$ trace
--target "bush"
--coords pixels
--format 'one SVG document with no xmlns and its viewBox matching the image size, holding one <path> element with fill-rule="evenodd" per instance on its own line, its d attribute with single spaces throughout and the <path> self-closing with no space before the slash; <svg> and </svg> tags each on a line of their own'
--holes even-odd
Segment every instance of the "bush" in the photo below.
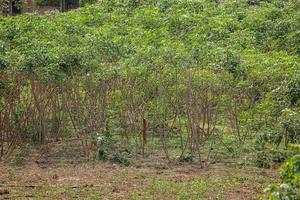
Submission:
<svg viewBox="0 0 300 200">
<path fill-rule="evenodd" d="M 113 146 L 113 142 L 114 143 L 111 135 L 107 132 L 103 134 L 99 133 L 94 134 L 92 138 L 92 143 L 96 146 L 97 152 L 97 159 L 102 160 L 107 160 L 109 155 L 112 150 Z"/>
<path fill-rule="evenodd" d="M 254 162 L 257 167 L 264 168 L 269 168 L 273 167 L 276 163 L 281 163 L 283 162 L 293 154 L 290 151 L 290 149 L 285 150 L 275 149 L 263 149 L 265 150 L 258 151 L 253 154 L 254 160 Z"/>
<path fill-rule="evenodd" d="M 266 148 L 267 145 L 272 145 L 276 147 L 278 147 L 282 141 L 283 137 L 283 135 L 277 131 L 276 130 L 272 130 L 268 129 L 269 130 L 265 130 L 262 134 L 258 135 L 255 141 L 255 147 L 257 150 L 261 150 Z"/>
<path fill-rule="evenodd" d="M 58 0 L 35 0 L 35 4 L 38 6 L 54 6 L 59 7 L 60 5 L 60 1 Z"/>
<path fill-rule="evenodd" d="M 22 137 L 22 141 L 29 141 L 33 143 L 34 144 L 39 144 L 40 141 L 39 134 L 37 126 L 33 125 L 28 125 L 30 126 L 25 127 L 21 136 Z"/>
<path fill-rule="evenodd" d="M 24 164 L 26 160 L 26 156 L 27 157 L 30 155 L 31 151 L 30 147 L 29 147 L 25 145 L 21 145 L 17 152 L 12 157 L 12 161 L 11 159 L 13 165 L 19 166 Z"/>
<path fill-rule="evenodd" d="M 183 156 L 179 157 L 178 161 L 183 163 L 188 162 L 193 162 L 194 158 L 194 156 L 190 154 L 186 155 L 188 156 Z"/>
<path fill-rule="evenodd" d="M 272 184 L 268 186 L 265 190 L 265 193 L 267 193 L 267 199 L 274 200 L 299 200 L 300 198 L 300 155 L 296 155 L 285 162 L 282 166 L 280 171 L 280 175 L 282 182 L 281 184 Z"/>
<path fill-rule="evenodd" d="M 131 163 L 132 156 L 130 151 L 126 149 L 124 150 L 122 150 L 113 155 L 112 161 L 116 163 L 123 164 L 121 165 L 129 166 Z"/>
<path fill-rule="evenodd" d="M 296 155 L 283 164 L 281 174 L 281 178 L 285 181 L 290 183 L 295 186 L 300 187 L 300 175 L 299 177 L 300 169 L 300 155 Z"/>
<path fill-rule="evenodd" d="M 272 184 L 268 186 L 265 190 L 266 195 L 266 199 L 275 200 L 299 200 L 300 198 L 300 147 L 298 144 L 298 149 L 297 151 L 298 155 L 296 155 L 286 161 L 280 168 L 280 173 L 281 183 L 279 184 Z"/>
</svg>

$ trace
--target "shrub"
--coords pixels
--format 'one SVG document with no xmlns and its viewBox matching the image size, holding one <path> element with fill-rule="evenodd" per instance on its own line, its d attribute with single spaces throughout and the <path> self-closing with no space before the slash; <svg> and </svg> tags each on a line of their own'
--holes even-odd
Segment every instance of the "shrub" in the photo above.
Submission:
<svg viewBox="0 0 300 200">
<path fill-rule="evenodd" d="M 112 150 L 113 142 L 111 135 L 108 133 L 100 134 L 102 133 L 96 133 L 92 138 L 92 142 L 96 147 L 97 150 L 96 155 L 97 159 L 102 160 L 107 160 L 109 155 Z"/>
<path fill-rule="evenodd" d="M 127 166 L 129 166 L 131 163 L 132 156 L 130 151 L 126 149 L 124 150 L 122 150 L 114 154 L 112 160 L 113 162 L 121 164 Z"/>
<path fill-rule="evenodd" d="M 291 155 L 289 151 L 288 150 L 270 149 L 266 149 L 264 150 L 258 151 L 254 153 L 254 162 L 257 167 L 264 168 L 269 168 L 273 167 L 276 163 L 281 163 L 283 162 Z"/>
<path fill-rule="evenodd" d="M 26 156 L 27 157 L 30 155 L 31 151 L 30 147 L 29 147 L 25 145 L 21 145 L 17 152 L 13 155 L 11 160 L 13 164 L 18 166 L 23 165 L 26 160 Z"/>
<path fill-rule="evenodd" d="M 60 5 L 60 1 L 58 0 L 35 0 L 35 4 L 38 6 L 54 6 L 59 7 Z"/>
<path fill-rule="evenodd" d="M 299 145 L 295 148 L 299 149 L 297 151 L 298 155 L 296 155 L 286 161 L 280 168 L 280 173 L 281 183 L 277 184 L 272 184 L 270 185 L 265 189 L 266 197 L 265 199 L 276 200 L 299 200 L 300 198 L 300 147 Z"/>
<path fill-rule="evenodd" d="M 187 162 L 193 162 L 194 158 L 194 156 L 190 154 L 187 154 L 189 155 L 179 157 L 178 161 L 180 162 L 184 162 L 182 163 Z"/>
<path fill-rule="evenodd" d="M 21 136 L 22 137 L 22 141 L 29 141 L 33 143 L 34 144 L 39 144 L 40 140 L 37 126 L 33 125 L 28 125 L 30 126 L 25 127 Z"/>
</svg>

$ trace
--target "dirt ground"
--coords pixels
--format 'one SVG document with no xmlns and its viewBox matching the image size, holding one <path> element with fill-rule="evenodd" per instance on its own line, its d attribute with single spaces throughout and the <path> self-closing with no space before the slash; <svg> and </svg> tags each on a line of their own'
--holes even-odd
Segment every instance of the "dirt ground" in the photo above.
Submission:
<svg viewBox="0 0 300 200">
<path fill-rule="evenodd" d="M 78 164 L 72 164 L 68 163 L 62 164 L 43 164 L 35 162 L 27 163 L 22 166 L 12 166 L 2 162 L 0 165 L 0 192 L 0 199 L 121 199 L 208 199 L 243 200 L 254 199 L 258 199 L 264 188 L 271 182 L 277 178 L 275 170 L 267 170 L 248 167 L 239 167 L 222 164 L 215 164 L 205 168 L 201 168 L 199 164 L 169 164 L 153 163 L 148 165 L 127 167 L 107 162 L 90 162 Z"/>
</svg>

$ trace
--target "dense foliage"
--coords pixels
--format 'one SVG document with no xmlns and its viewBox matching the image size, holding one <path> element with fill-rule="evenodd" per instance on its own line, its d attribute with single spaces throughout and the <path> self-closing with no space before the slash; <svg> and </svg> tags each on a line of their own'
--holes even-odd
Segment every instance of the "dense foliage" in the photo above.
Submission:
<svg viewBox="0 0 300 200">
<path fill-rule="evenodd" d="M 98 151 L 97 157 L 104 158 L 110 157 L 121 162 L 132 153 L 146 155 L 161 149 L 168 160 L 178 157 L 182 160 L 203 160 L 203 150 L 208 151 L 207 161 L 215 146 L 223 145 L 233 154 L 236 145 L 245 146 L 248 152 L 253 152 L 253 159 L 259 166 L 270 167 L 272 162 L 282 162 L 290 153 L 280 150 L 288 147 L 288 143 L 298 143 L 300 139 L 300 5 L 298 0 L 251 1 L 245 0 L 228 0 L 223 3 L 217 3 L 212 0 L 103 0 L 96 4 L 65 13 L 40 15 L 36 14 L 27 14 L 11 18 L 0 18 L 0 157 L 7 156 L 17 147 L 25 143 L 42 144 L 67 137 L 75 137 L 82 140 L 83 151 L 87 157 Z M 108 142 L 101 142 L 104 137 Z M 108 156 L 110 150 L 115 152 Z"/>
<path fill-rule="evenodd" d="M 280 175 L 282 182 L 281 184 L 273 184 L 268 186 L 265 190 L 267 198 L 273 200 L 275 200 L 296 199 L 294 200 L 300 199 L 300 156 L 296 155 L 289 159 L 281 166 L 280 171 Z M 297 154 L 299 154 L 300 152 L 300 146 L 295 146 Z"/>
</svg>

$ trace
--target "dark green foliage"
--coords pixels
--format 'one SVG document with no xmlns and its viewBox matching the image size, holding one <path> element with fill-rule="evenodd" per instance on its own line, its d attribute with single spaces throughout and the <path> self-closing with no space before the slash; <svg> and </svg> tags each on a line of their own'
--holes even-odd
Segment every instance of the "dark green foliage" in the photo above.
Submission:
<svg viewBox="0 0 300 200">
<path fill-rule="evenodd" d="M 254 163 L 259 167 L 265 168 L 269 168 L 276 165 L 277 163 L 281 163 L 283 162 L 290 157 L 294 155 L 291 150 L 290 148 L 282 149 L 280 148 L 280 144 L 282 144 L 284 140 L 288 139 L 288 141 L 292 143 L 298 140 L 294 138 L 299 136 L 292 130 L 288 131 L 287 132 L 287 138 L 286 139 L 284 134 L 274 130 L 270 129 L 269 130 L 265 130 L 262 134 L 258 135 L 255 141 L 255 152 L 253 155 Z M 285 128 L 287 127 L 282 127 Z"/>
<path fill-rule="evenodd" d="M 98 0 L 81 0 L 79 1 L 81 6 L 84 6 L 88 4 L 96 3 Z"/>
<path fill-rule="evenodd" d="M 280 133 L 273 130 L 265 130 L 261 135 L 257 136 L 255 146 L 256 144 L 255 148 L 259 150 L 264 149 L 267 144 L 271 144 L 276 146 L 277 147 L 279 146 L 282 141 L 283 137 L 284 136 Z"/>
<path fill-rule="evenodd" d="M 299 188 L 300 186 L 300 176 L 299 178 L 300 172 L 300 155 L 295 155 L 286 162 L 283 165 L 280 173 L 281 179 L 285 182 L 289 183 L 293 186 L 297 188 Z"/>
<path fill-rule="evenodd" d="M 271 167 L 273 162 L 282 162 L 286 157 L 282 151 L 291 142 L 299 143 L 299 65 L 300 61 L 299 52 L 299 13 L 300 3 L 295 0 L 245 0 L 241 1 L 227 0 L 222 3 L 210 0 L 199 1 L 195 0 L 104 0 L 98 3 L 65 13 L 39 15 L 35 14 L 26 14 L 11 18 L 0 18 L 0 41 L 1 115 L 5 116 L 4 104 L 13 105 L 10 124 L 11 133 L 19 132 L 17 125 L 27 123 L 27 119 L 38 126 L 39 133 L 42 119 L 46 122 L 45 129 L 56 128 L 57 120 L 51 120 L 56 113 L 62 120 L 62 130 L 69 133 L 79 131 L 83 138 L 90 134 L 93 138 L 96 157 L 103 160 L 112 158 L 126 164 L 130 153 L 122 152 L 116 153 L 120 140 L 126 145 L 135 142 L 137 154 L 140 147 L 141 118 L 145 116 L 150 125 L 149 132 L 155 139 L 160 136 L 159 146 L 170 147 L 168 139 L 173 138 L 181 142 L 181 148 L 188 144 L 183 154 L 196 147 L 200 150 L 215 129 L 225 129 L 219 133 L 233 136 L 235 144 L 257 142 L 250 148 L 258 166 Z M 80 130 L 90 126 L 88 122 L 94 122 L 97 129 L 94 134 Z M 225 145 L 229 154 L 237 154 L 238 145 Z M 188 162 L 195 158 L 186 155 L 181 161 Z M 25 130 L 31 139 L 36 131 Z M 44 112 L 40 111 L 39 106 L 44 106 Z"/>
<path fill-rule="evenodd" d="M 108 159 L 110 154 L 113 152 L 114 146 L 114 141 L 112 138 L 111 134 L 107 132 L 106 132 L 103 134 L 99 133 L 95 134 L 92 135 L 92 139 L 93 143 L 96 147 L 96 155 L 97 159 L 102 160 L 106 160 Z"/>
<path fill-rule="evenodd" d="M 194 156 L 192 155 L 186 155 L 188 156 L 183 156 L 178 159 L 179 162 L 184 162 L 182 163 L 189 162 L 193 162 L 194 158 Z"/>
<path fill-rule="evenodd" d="M 98 150 L 97 155 L 98 153 L 98 159 L 101 160 L 107 160 L 107 159 L 109 155 L 109 151 L 108 153 L 109 149 L 107 147 L 103 146 L 101 147 L 99 147 Z"/>
<path fill-rule="evenodd" d="M 284 200 L 288 199 L 299 200 L 300 198 L 300 156 L 299 145 L 293 145 L 297 152 L 294 152 L 296 155 L 289 159 L 282 165 L 280 169 L 280 173 L 281 183 L 279 184 L 273 184 L 268 186 L 265 190 L 267 199 L 274 200 Z"/>
<path fill-rule="evenodd" d="M 23 142 L 27 142 L 29 141 L 33 143 L 34 144 L 39 144 L 40 140 L 39 136 L 38 129 L 35 125 L 30 125 L 26 127 L 23 131 L 22 136 L 21 134 L 22 140 Z"/>
<path fill-rule="evenodd" d="M 300 76 L 298 73 L 293 79 L 289 81 L 286 87 L 285 93 L 286 92 L 285 96 L 287 96 L 287 97 L 290 102 L 291 106 L 299 106 L 300 102 Z"/>
<path fill-rule="evenodd" d="M 260 5 L 260 0 L 248 0 L 248 4 L 251 5 Z"/>
<path fill-rule="evenodd" d="M 254 163 L 257 167 L 264 168 L 270 168 L 275 166 L 276 164 L 284 162 L 285 160 L 291 156 L 290 152 L 288 151 L 273 149 L 268 148 L 263 150 L 257 151 L 254 154 Z"/>
<path fill-rule="evenodd" d="M 289 142 L 297 144 L 300 143 L 300 124 L 296 124 L 292 122 L 288 123 L 290 122 L 284 122 L 283 125 L 285 130 L 287 134 L 287 136 L 289 140 Z"/>
<path fill-rule="evenodd" d="M 66 8 L 68 9 L 73 8 L 77 8 L 80 6 L 78 5 L 84 6 L 84 5 L 97 2 L 97 0 L 65 0 Z M 59 0 L 34 0 L 35 5 L 38 6 L 42 7 L 44 6 L 57 7 L 55 8 L 59 9 L 61 5 L 61 1 Z"/>
<path fill-rule="evenodd" d="M 60 1 L 58 0 L 35 0 L 34 3 L 38 6 L 54 6 L 59 7 L 60 5 Z"/>
<path fill-rule="evenodd" d="M 245 75 L 245 71 L 240 65 L 240 58 L 235 53 L 231 52 L 227 52 L 226 55 L 226 57 L 224 61 L 222 61 L 223 68 L 225 68 L 231 74 L 232 74 L 234 78 L 241 78 Z"/>
<path fill-rule="evenodd" d="M 124 150 L 119 151 L 113 155 L 112 160 L 113 162 L 121 164 L 127 166 L 129 166 L 131 163 L 132 156 L 130 151 L 126 149 Z"/>
<path fill-rule="evenodd" d="M 2 59 L 1 60 L 1 55 L 0 57 L 0 70 L 1 70 L 7 67 L 6 61 Z"/>
</svg>

